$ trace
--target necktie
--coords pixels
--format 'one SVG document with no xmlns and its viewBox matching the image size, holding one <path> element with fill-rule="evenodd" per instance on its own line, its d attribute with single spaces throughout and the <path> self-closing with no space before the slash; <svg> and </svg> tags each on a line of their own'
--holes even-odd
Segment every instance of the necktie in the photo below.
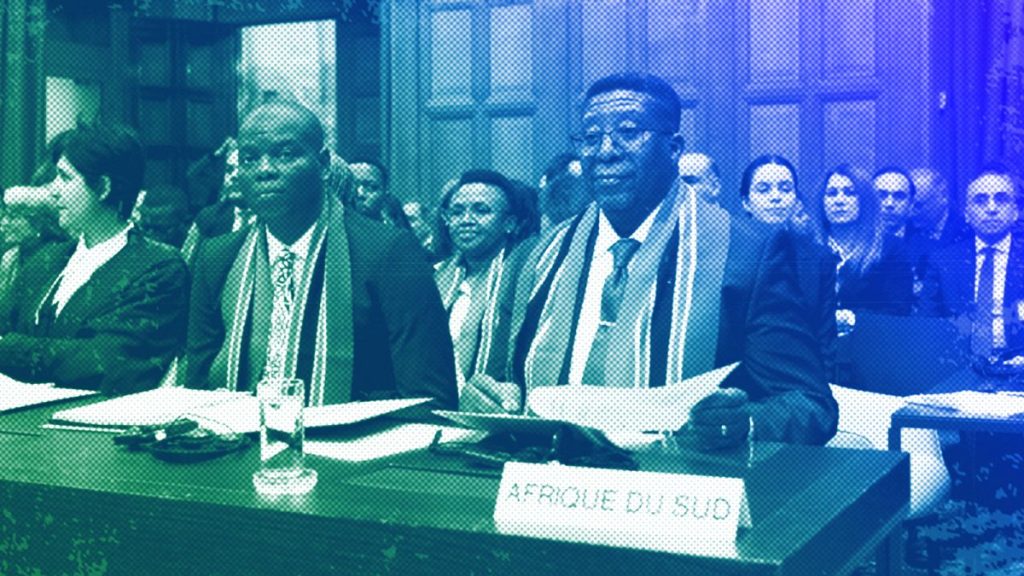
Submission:
<svg viewBox="0 0 1024 576">
<path fill-rule="evenodd" d="M 974 323 L 972 333 L 972 352 L 976 355 L 986 358 L 991 354 L 993 343 L 993 294 L 995 250 L 991 245 L 981 249 L 982 262 L 977 283 L 976 301 Z"/>
<path fill-rule="evenodd" d="M 273 287 L 273 303 L 267 353 L 267 359 L 264 371 L 264 378 L 278 378 L 283 376 L 289 341 L 293 306 L 293 294 L 295 254 L 284 248 L 279 254 L 272 265 L 271 276 Z"/>
<path fill-rule="evenodd" d="M 624 238 L 619 240 L 609 249 L 613 257 L 613 270 L 606 279 L 602 290 L 601 309 L 601 320 L 590 351 L 584 373 L 582 383 L 592 385 L 604 385 L 604 366 L 610 332 L 615 323 L 628 280 L 628 264 L 633 255 L 640 246 L 640 242 L 630 238 Z"/>
</svg>

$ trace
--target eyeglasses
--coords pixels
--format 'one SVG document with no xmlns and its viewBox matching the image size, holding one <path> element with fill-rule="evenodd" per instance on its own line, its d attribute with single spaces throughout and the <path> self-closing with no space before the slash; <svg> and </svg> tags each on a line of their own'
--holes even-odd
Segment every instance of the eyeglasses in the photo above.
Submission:
<svg viewBox="0 0 1024 576">
<path fill-rule="evenodd" d="M 592 127 L 581 133 L 573 135 L 571 138 L 578 154 L 585 156 L 593 155 L 601 146 L 606 135 L 610 137 L 612 142 L 621 149 L 636 149 L 652 133 L 671 134 L 671 131 L 639 126 L 630 126 L 626 125 L 608 129 Z"/>
<path fill-rule="evenodd" d="M 773 188 L 777 188 L 781 193 L 789 193 L 794 191 L 794 182 L 787 180 L 776 182 L 759 182 L 754 185 L 754 190 L 762 194 L 770 192 Z"/>
<path fill-rule="evenodd" d="M 442 211 L 442 215 L 445 221 L 449 223 L 460 219 L 469 214 L 475 221 L 479 221 L 494 217 L 504 213 L 487 204 L 478 202 L 466 205 L 459 204 L 450 206 Z"/>
</svg>

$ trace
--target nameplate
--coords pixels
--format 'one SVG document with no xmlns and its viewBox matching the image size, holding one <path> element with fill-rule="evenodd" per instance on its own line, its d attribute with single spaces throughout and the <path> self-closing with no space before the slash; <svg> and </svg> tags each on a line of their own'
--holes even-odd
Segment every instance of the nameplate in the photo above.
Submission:
<svg viewBox="0 0 1024 576">
<path fill-rule="evenodd" d="M 737 478 L 711 477 L 693 475 L 598 469 L 549 464 L 506 463 L 504 468 L 494 513 L 496 526 L 514 529 L 515 533 L 545 535 L 564 533 L 571 541 L 573 531 L 614 535 L 618 533 L 642 534 L 660 538 L 734 541 L 739 526 L 750 527 L 750 520 L 743 479 Z"/>
</svg>

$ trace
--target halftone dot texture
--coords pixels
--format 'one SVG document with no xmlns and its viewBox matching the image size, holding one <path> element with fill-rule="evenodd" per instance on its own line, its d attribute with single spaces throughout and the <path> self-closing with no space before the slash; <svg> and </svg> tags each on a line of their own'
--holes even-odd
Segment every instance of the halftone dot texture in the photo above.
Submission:
<svg viewBox="0 0 1024 576">
<path fill-rule="evenodd" d="M 640 69 L 666 78 L 685 100 L 680 128 L 688 151 L 708 152 L 722 170 L 722 202 L 739 219 L 737 185 L 747 161 L 765 152 L 783 155 L 798 168 L 801 198 L 815 198 L 824 171 L 845 161 L 869 170 L 890 162 L 909 167 L 937 162 L 949 171 L 956 201 L 969 177 L 986 161 L 1001 160 L 1019 172 L 1024 158 L 1022 83 L 1024 11 L 1019 0 L 971 0 L 944 4 L 892 0 L 823 0 L 819 2 L 680 0 L 579 0 L 509 3 L 398 0 L 390 5 L 390 45 L 373 65 L 373 49 L 335 55 L 333 47 L 373 45 L 374 33 L 357 42 L 342 42 L 351 29 L 312 25 L 273 35 L 263 68 L 249 59 L 237 72 L 239 110 L 270 95 L 295 98 L 314 109 L 328 127 L 328 143 L 345 157 L 356 139 L 386 161 L 393 174 L 392 192 L 404 200 L 435 201 L 444 183 L 469 168 L 491 167 L 525 182 L 536 182 L 539 170 L 554 154 L 571 149 L 567 136 L 576 128 L 575 97 L 593 80 L 614 72 Z M 36 1 L 9 1 L 3 22 L 5 179 L 18 172 L 17 154 L 31 155 L 19 141 L 34 139 L 19 114 L 34 93 L 20 72 L 45 60 L 31 43 L 42 36 L 43 50 L 65 50 L 55 60 L 74 63 L 47 75 L 46 133 L 122 106 L 124 118 L 136 125 L 149 154 L 147 184 L 183 183 L 187 163 L 218 146 L 225 135 L 211 131 L 217 118 L 195 78 L 233 63 L 203 52 L 205 33 L 182 23 L 150 37 L 124 24 L 123 17 L 209 17 L 219 9 L 251 14 L 303 14 L 307 3 L 261 0 L 177 2 L 141 1 L 113 16 L 76 12 L 70 2 L 61 9 Z M 945 447 L 954 500 L 942 502 L 923 529 L 910 530 L 925 558 L 909 558 L 942 574 L 1021 574 L 1024 550 L 1019 483 L 1023 448 L 1020 437 L 979 437 L 973 456 L 964 443 Z M 481 554 L 478 548 L 448 537 L 438 539 L 437 555 L 450 556 L 454 569 L 511 570 L 500 554 Z M 112 455 L 92 437 L 82 437 L 82 455 L 61 465 L 69 469 L 103 464 L 130 466 L 145 455 Z M 466 522 L 462 529 L 485 529 L 485 519 L 462 516 L 436 495 L 396 498 L 395 502 Z M 845 413 L 856 435 L 870 439 L 887 429 L 887 412 L 868 405 L 863 415 Z M 126 41 L 127 89 L 93 54 L 110 46 L 109 37 Z M 77 547 L 82 567 L 102 562 L 103 538 L 116 539 L 113 526 L 95 526 L 99 541 Z M 399 541 L 386 546 L 366 535 L 365 545 L 394 560 L 405 553 Z M 166 478 L 190 485 L 201 468 L 168 468 Z M 352 20 L 378 12 L 346 0 L 335 4 Z M 441 474 L 403 480 L 428 484 L 439 494 L 449 494 Z M 88 357 L 117 373 L 116 354 L 99 350 Z M 385 92 L 350 90 L 351 84 L 377 85 L 385 72 Z M 271 76 L 270 86 L 244 81 Z M 65 77 L 83 73 L 77 88 Z M 205 508 L 203 523 L 219 514 Z M 91 289 L 110 292 L 119 286 L 103 285 Z M 333 105 L 342 89 L 350 98 Z M 68 543 L 42 541 L 60 550 Z M 338 572 L 366 572 L 352 565 Z M 0 544 L 13 522 L 8 516 Z M 107 37 L 110 25 L 121 33 Z"/>
</svg>

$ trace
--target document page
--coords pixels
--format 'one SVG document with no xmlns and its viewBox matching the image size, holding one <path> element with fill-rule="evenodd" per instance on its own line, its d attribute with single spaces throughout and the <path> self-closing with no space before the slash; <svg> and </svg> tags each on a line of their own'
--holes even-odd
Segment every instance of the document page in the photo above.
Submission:
<svg viewBox="0 0 1024 576">
<path fill-rule="evenodd" d="M 132 426 L 152 426 L 166 424 L 181 416 L 190 414 L 204 407 L 231 401 L 237 401 L 244 397 L 250 397 L 247 393 L 222 390 L 198 390 L 175 387 L 166 387 L 119 397 L 81 407 L 56 412 L 51 418 L 51 422 L 65 424 L 117 428 L 126 428 Z"/>
<path fill-rule="evenodd" d="M 949 393 L 916 395 L 907 397 L 906 402 L 911 405 L 917 405 L 942 410 L 956 411 L 965 415 L 1004 418 L 1024 413 L 1024 397 L 1018 393 L 1006 392 L 984 392 L 968 390 Z"/>
<path fill-rule="evenodd" d="M 97 391 L 60 388 L 48 383 L 38 384 L 24 383 L 13 379 L 0 373 L 0 412 L 7 411 L 59 401 L 98 394 Z"/>
<path fill-rule="evenodd" d="M 604 431 L 629 431 L 633 432 L 677 430 L 687 423 L 690 410 L 696 403 L 719 388 L 720 383 L 738 366 L 738 362 L 690 378 L 670 386 L 653 388 L 627 388 L 596 386 L 557 386 L 536 388 L 530 392 L 527 403 L 529 411 L 544 419 L 559 420 Z"/>
</svg>

